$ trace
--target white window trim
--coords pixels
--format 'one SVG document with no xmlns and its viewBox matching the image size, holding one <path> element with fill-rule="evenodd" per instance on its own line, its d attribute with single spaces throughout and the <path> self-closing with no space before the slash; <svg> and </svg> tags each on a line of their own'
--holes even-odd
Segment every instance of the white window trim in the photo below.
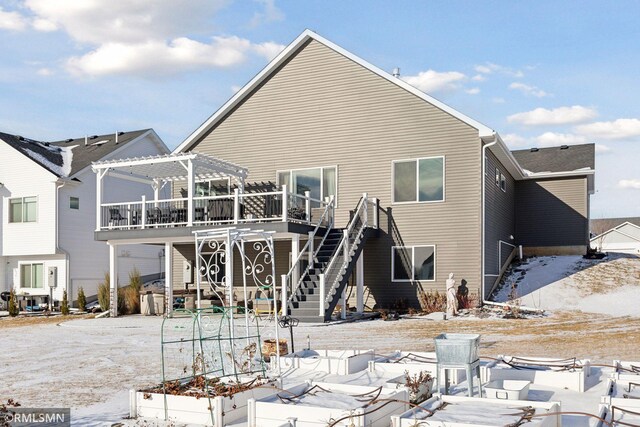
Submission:
<svg viewBox="0 0 640 427">
<path fill-rule="evenodd" d="M 17 288 L 21 290 L 33 290 L 37 291 L 45 289 L 49 286 L 46 282 L 47 277 L 46 268 L 46 263 L 43 261 L 18 261 L 18 279 Z M 22 287 L 22 265 L 33 265 L 35 264 L 42 264 L 43 268 L 43 285 L 41 288 L 31 287 Z"/>
<path fill-rule="evenodd" d="M 446 156 L 442 155 L 443 156 L 435 156 L 403 159 L 399 160 L 392 160 L 391 181 L 392 181 L 391 190 L 391 195 L 392 205 L 421 204 L 425 204 L 442 203 L 446 201 Z M 433 159 L 443 158 L 443 169 L 442 173 L 443 177 L 443 191 L 442 200 L 426 201 L 419 201 L 419 170 L 418 163 L 420 160 Z M 395 199 L 395 163 L 408 162 L 409 161 L 415 161 L 416 165 L 416 201 L 396 202 Z"/>
<path fill-rule="evenodd" d="M 276 184 L 279 188 L 282 185 L 279 181 L 279 177 L 281 173 L 289 173 L 289 181 L 292 182 L 292 177 L 291 175 L 293 172 L 300 171 L 316 169 L 321 169 L 320 185 L 321 189 L 321 194 L 324 194 L 324 169 L 335 168 L 336 178 L 336 193 L 334 196 L 334 207 L 338 208 L 339 170 L 337 163 L 336 165 L 320 166 L 299 168 L 293 169 L 288 169 L 276 170 Z M 288 190 L 291 191 L 291 189 Z"/>
<path fill-rule="evenodd" d="M 401 283 L 424 282 L 435 282 L 437 277 L 437 248 L 435 244 L 422 244 L 419 245 L 392 246 L 391 251 L 391 281 L 395 283 Z M 413 278 L 415 271 L 415 248 L 420 248 L 423 247 L 429 247 L 433 248 L 434 256 L 434 270 L 433 279 L 429 280 L 425 279 L 417 280 Z M 411 248 L 411 271 L 412 279 L 395 279 L 394 276 L 395 263 L 394 250 L 397 248 Z"/>
<path fill-rule="evenodd" d="M 9 197 L 7 201 L 7 224 L 24 224 L 37 223 L 39 218 L 39 196 L 35 195 L 36 196 L 23 196 Z M 25 212 L 24 209 L 24 204 L 25 206 L 24 199 L 27 198 L 36 198 L 36 217 L 34 221 L 24 221 Z M 11 221 L 11 200 L 15 200 L 20 198 L 22 201 L 22 220 L 18 222 Z"/>
<path fill-rule="evenodd" d="M 504 192 L 506 193 L 507 182 L 506 181 L 506 177 L 505 175 L 501 173 L 500 176 L 500 189 Z M 503 185 L 504 182 L 504 187 Z"/>
<path fill-rule="evenodd" d="M 499 168 L 497 166 L 495 169 L 495 184 L 499 189 L 500 185 L 500 177 L 501 173 Z"/>
</svg>

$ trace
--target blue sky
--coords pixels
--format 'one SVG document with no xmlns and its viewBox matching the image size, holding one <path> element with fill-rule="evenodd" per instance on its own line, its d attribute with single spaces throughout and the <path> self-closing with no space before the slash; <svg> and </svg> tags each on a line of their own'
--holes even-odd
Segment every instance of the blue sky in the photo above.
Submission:
<svg viewBox="0 0 640 427">
<path fill-rule="evenodd" d="M 596 194 L 592 196 L 591 217 L 640 216 L 640 24 L 640 2 L 550 1 L 523 2 L 431 1 L 366 2 L 352 1 L 204 0 L 140 1 L 87 0 L 0 0 L 0 127 L 2 131 L 48 140 L 152 127 L 173 149 L 301 32 L 307 27 L 384 70 L 400 67 L 403 79 L 455 108 L 497 130 L 512 148 L 596 142 Z"/>
</svg>

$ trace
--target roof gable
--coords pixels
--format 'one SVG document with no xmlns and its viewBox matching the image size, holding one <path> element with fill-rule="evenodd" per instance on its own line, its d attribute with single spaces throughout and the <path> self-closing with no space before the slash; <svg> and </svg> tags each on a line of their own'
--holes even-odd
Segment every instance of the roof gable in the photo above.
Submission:
<svg viewBox="0 0 640 427">
<path fill-rule="evenodd" d="M 208 132 L 231 111 L 240 104 L 257 88 L 279 70 L 281 66 L 294 56 L 310 41 L 314 40 L 365 68 L 377 75 L 407 91 L 478 130 L 479 136 L 484 137 L 493 136 L 495 132 L 486 126 L 476 121 L 434 98 L 422 92 L 400 79 L 395 77 L 351 53 L 337 45 L 309 30 L 306 30 L 288 46 L 259 73 L 209 118 L 177 147 L 173 152 L 189 151 Z"/>
</svg>

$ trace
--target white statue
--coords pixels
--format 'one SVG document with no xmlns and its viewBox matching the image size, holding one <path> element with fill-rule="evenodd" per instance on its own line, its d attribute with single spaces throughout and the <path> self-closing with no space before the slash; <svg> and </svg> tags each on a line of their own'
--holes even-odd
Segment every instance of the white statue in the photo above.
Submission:
<svg viewBox="0 0 640 427">
<path fill-rule="evenodd" d="M 450 272 L 449 277 L 446 281 L 446 286 L 447 308 L 447 315 L 454 316 L 458 314 L 458 310 L 457 291 L 455 284 L 454 274 Z"/>
</svg>

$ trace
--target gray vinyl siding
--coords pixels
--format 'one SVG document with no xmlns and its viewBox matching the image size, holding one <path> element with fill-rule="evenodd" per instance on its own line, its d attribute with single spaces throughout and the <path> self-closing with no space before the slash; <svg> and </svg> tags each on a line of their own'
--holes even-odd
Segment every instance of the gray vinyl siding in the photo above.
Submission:
<svg viewBox="0 0 640 427">
<path fill-rule="evenodd" d="M 515 216 L 515 202 L 516 182 L 506 169 L 489 149 L 487 151 L 487 163 L 485 181 L 486 188 L 485 215 L 485 281 L 487 293 L 491 291 L 491 287 L 500 271 L 500 267 L 506 262 L 512 249 L 510 246 L 502 244 L 502 250 L 498 251 L 498 244 L 500 240 L 512 244 L 516 243 L 509 238 L 516 235 Z M 495 172 L 496 168 L 506 177 L 506 192 L 495 184 Z M 483 296 L 487 298 L 488 294 Z"/>
<path fill-rule="evenodd" d="M 347 224 L 349 210 L 354 208 L 363 191 L 379 199 L 383 211 L 380 215 L 381 232 L 379 237 L 369 240 L 365 248 L 365 282 L 376 301 L 384 306 L 404 297 L 414 304 L 419 288 L 443 290 L 448 273 L 454 272 L 459 280 L 464 279 L 473 293 L 480 288 L 480 209 L 481 189 L 479 177 L 481 173 L 480 142 L 477 130 L 319 43 L 312 40 L 191 149 L 242 165 L 249 170 L 248 182 L 275 181 L 277 170 L 337 165 L 339 206 L 336 225 L 343 227 Z M 392 161 L 445 155 L 445 202 L 392 205 Z M 436 245 L 436 277 L 434 282 L 410 283 L 392 283 L 390 268 L 392 245 Z"/>
<path fill-rule="evenodd" d="M 587 177 L 520 181 L 516 184 L 516 237 L 517 243 L 527 247 L 581 246 L 588 244 L 588 208 Z"/>
</svg>

